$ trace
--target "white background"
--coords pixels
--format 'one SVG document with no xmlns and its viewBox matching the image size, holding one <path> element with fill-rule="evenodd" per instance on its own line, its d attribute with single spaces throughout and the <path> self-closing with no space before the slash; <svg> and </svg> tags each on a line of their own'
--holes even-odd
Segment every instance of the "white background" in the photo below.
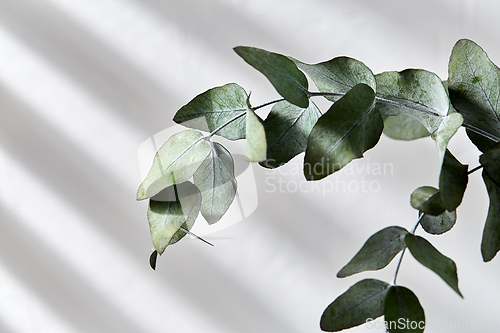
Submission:
<svg viewBox="0 0 500 333">
<path fill-rule="evenodd" d="M 298 186 L 313 191 L 300 174 L 302 154 L 274 175 L 258 166 L 253 167 L 258 197 L 258 208 L 245 220 L 206 236 L 215 247 L 188 238 L 168 249 L 159 259 L 156 272 L 150 269 L 148 259 L 151 249 L 145 202 L 135 202 L 135 192 L 142 179 L 138 154 L 141 143 L 171 126 L 174 113 L 196 95 L 215 86 L 235 81 L 251 92 L 254 106 L 278 96 L 264 77 L 241 60 L 231 49 L 238 45 L 255 46 L 313 63 L 345 55 L 361 60 L 375 72 L 421 67 L 437 73 L 443 80 L 447 78 L 447 62 L 454 43 L 461 38 L 471 38 L 484 48 L 494 62 L 500 63 L 500 4 L 493 0 L 346 1 L 294 0 L 239 1 L 235 0 L 0 0 L 0 333 L 80 332 L 85 333 L 228 332 L 319 332 L 319 318 L 327 305 L 354 283 L 369 276 L 392 282 L 396 262 L 381 271 L 338 280 L 335 273 L 351 258 L 369 236 L 387 225 L 399 225 L 411 230 L 418 216 L 408 203 L 411 191 L 421 185 L 437 186 L 439 164 L 433 141 L 428 138 L 408 143 L 382 138 L 378 146 L 353 165 L 359 168 L 327 178 L 324 182 L 355 184 L 329 193 L 293 191 Z M 425 236 L 443 253 L 456 261 L 464 301 L 435 274 L 419 264 L 407 252 L 397 282 L 414 290 L 424 308 L 429 325 L 425 332 L 454 332 L 456 324 L 470 328 L 498 320 L 500 258 L 484 265 L 480 255 L 480 242 L 489 199 L 479 173 L 473 174 L 455 228 L 444 236 Z M 449 146 L 459 160 L 475 168 L 479 154 L 461 130 Z M 353 191 L 362 181 L 376 182 L 378 191 Z M 288 187 L 281 193 L 269 193 L 278 180 Z M 373 168 L 387 162 L 392 166 L 379 176 Z M 478 332 L 500 331 L 500 326 L 474 330 Z M 367 332 L 365 325 L 348 332 Z"/>
</svg>

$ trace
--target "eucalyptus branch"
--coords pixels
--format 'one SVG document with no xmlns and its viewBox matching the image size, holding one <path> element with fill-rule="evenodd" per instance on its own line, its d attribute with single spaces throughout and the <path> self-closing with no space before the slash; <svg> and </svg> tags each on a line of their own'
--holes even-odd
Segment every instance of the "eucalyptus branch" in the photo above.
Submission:
<svg viewBox="0 0 500 333">
<path fill-rule="evenodd" d="M 468 172 L 467 174 L 469 175 L 475 172 L 476 171 L 481 169 L 482 168 L 484 167 L 481 165 L 478 166 L 469 171 Z"/>
<path fill-rule="evenodd" d="M 396 285 L 396 281 L 404 255 L 407 247 L 405 246 L 400 256 L 395 273 L 393 281 L 393 285 Z M 412 231 L 413 236 L 414 235 L 424 215 L 423 213 L 420 213 L 420 216 L 417 222 Z"/>
</svg>

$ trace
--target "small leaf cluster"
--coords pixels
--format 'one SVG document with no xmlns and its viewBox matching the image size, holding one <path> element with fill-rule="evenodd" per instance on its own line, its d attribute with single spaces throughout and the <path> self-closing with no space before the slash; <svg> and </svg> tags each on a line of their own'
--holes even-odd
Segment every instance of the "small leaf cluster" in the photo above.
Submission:
<svg viewBox="0 0 500 333">
<path fill-rule="evenodd" d="M 412 232 L 398 226 L 388 227 L 372 235 L 349 263 L 338 272 L 338 278 L 366 271 L 383 269 L 401 252 L 393 284 L 373 279 L 365 279 L 355 284 L 330 304 L 321 317 L 321 328 L 326 331 L 337 331 L 356 326 L 383 315 L 387 324 L 402 319 L 408 323 L 423 323 L 417 327 L 387 327 L 389 332 L 424 332 L 426 317 L 417 297 L 407 288 L 396 284 L 397 274 L 406 249 L 423 265 L 433 271 L 462 297 L 458 284 L 457 268 L 453 261 L 439 252 L 428 240 L 414 233 L 419 225 L 428 234 L 439 235 L 451 230 L 457 219 L 456 211 L 462 201 L 471 173 L 482 168 L 482 176 L 491 201 L 481 244 L 482 260 L 491 261 L 500 248 L 500 70 L 477 44 L 465 39 L 457 42 L 451 53 L 448 80 L 444 82 L 434 73 L 421 69 L 409 69 L 375 74 L 362 62 L 346 56 L 315 64 L 308 64 L 287 56 L 252 47 L 240 46 L 233 49 L 241 58 L 267 78 L 281 98 L 258 106 L 252 106 L 249 93 L 235 82 L 210 89 L 195 97 L 175 114 L 173 121 L 189 128 L 172 136 L 157 152 L 150 170 L 137 192 L 137 200 L 149 199 L 148 218 L 154 250 L 150 260 L 151 266 L 155 268 L 157 256 L 189 233 L 200 212 L 209 225 L 220 221 L 236 196 L 237 188 L 232 155 L 222 144 L 212 140 L 218 136 L 231 140 L 245 140 L 245 153 L 249 161 L 258 163 L 265 168 L 278 168 L 304 152 L 303 173 L 308 181 L 320 180 L 340 170 L 354 159 L 362 158 L 365 152 L 376 146 L 382 134 L 397 140 L 413 140 L 430 136 L 435 142 L 441 165 L 438 187 L 421 186 L 410 194 L 410 205 L 418 211 L 418 221 Z M 478 167 L 471 170 L 457 159 L 447 147 L 450 140 L 462 125 L 470 139 L 482 153 Z M 318 97 L 327 99 L 332 105 L 323 113 L 312 100 Z M 272 105 L 265 120 L 256 112 Z M 308 76 L 318 90 L 310 91 Z"/>
</svg>

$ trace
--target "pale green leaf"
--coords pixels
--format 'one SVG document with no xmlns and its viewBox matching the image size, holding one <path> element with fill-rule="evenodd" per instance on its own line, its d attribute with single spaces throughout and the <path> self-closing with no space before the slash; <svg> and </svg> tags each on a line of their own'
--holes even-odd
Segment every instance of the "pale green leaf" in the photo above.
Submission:
<svg viewBox="0 0 500 333">
<path fill-rule="evenodd" d="M 424 213 L 432 215 L 437 216 L 441 214 L 445 211 L 445 208 L 440 195 L 439 190 L 433 187 L 427 186 L 422 186 L 413 191 L 410 198 L 410 202 L 412 207 Z"/>
<path fill-rule="evenodd" d="M 439 190 L 444 207 L 450 212 L 455 211 L 462 201 L 468 182 L 468 165 L 463 165 L 452 155 L 450 151 L 446 149 L 446 151 L 441 169 L 439 180 Z"/>
<path fill-rule="evenodd" d="M 216 142 L 214 142 L 210 153 L 205 160 L 194 174 L 193 177 L 194 184 L 198 187 L 201 192 L 202 198 L 201 213 L 210 225 L 220 220 L 231 204 L 236 194 L 237 188 L 237 182 L 234 175 L 234 164 L 233 159 L 229 151 L 220 144 Z"/>
<path fill-rule="evenodd" d="M 152 197 L 164 189 L 171 185 L 181 183 L 189 179 L 195 172 L 211 151 L 211 147 L 208 141 L 205 140 L 201 132 L 195 130 L 189 129 L 176 134 L 169 138 L 167 142 L 161 146 L 154 158 L 152 166 L 148 174 L 140 186 L 137 193 L 137 200 L 143 200 Z"/>
<path fill-rule="evenodd" d="M 455 263 L 449 258 L 440 253 L 436 248 L 425 239 L 419 236 L 408 234 L 405 238 L 406 245 L 416 260 L 426 267 L 430 269 L 443 279 L 446 283 L 462 297 L 463 297 L 458 287 L 458 282 L 457 269 Z"/>
<path fill-rule="evenodd" d="M 304 174 L 307 180 L 319 180 L 339 170 L 354 159 L 362 157 L 364 152 L 374 147 L 377 143 L 383 131 L 383 121 L 378 111 L 373 109 L 375 95 L 372 89 L 364 84 L 358 84 L 336 103 L 323 115 L 319 119 L 310 133 L 304 161 Z"/>
<path fill-rule="evenodd" d="M 427 130 L 416 118 L 403 114 L 398 116 L 388 116 L 384 117 L 384 128 L 383 133 L 389 137 L 393 139 L 400 140 L 407 140 L 405 141 L 414 140 L 420 138 L 426 137 L 432 135 Z"/>
<path fill-rule="evenodd" d="M 442 120 L 448 113 L 450 102 L 445 88 L 442 82 L 436 74 L 420 69 L 408 69 L 401 72 L 385 72 L 375 76 L 377 85 L 377 108 L 383 116 L 394 116 L 403 114 L 414 117 L 422 123 L 430 133 L 434 132 L 439 126 Z"/>
<path fill-rule="evenodd" d="M 150 200 L 147 214 L 153 245 L 158 254 L 162 254 L 167 246 L 175 243 L 187 234 L 179 229 L 183 228 L 189 231 L 192 227 L 201 208 L 201 194 L 197 187 L 189 182 L 184 182 L 179 184 L 170 186 L 162 191 L 156 196 Z"/>
<path fill-rule="evenodd" d="M 424 332 L 425 326 L 425 313 L 416 295 L 410 289 L 400 286 L 391 286 L 387 293 L 385 301 L 384 316 L 384 321 L 386 324 L 387 332 L 394 333 L 420 333 Z"/>
<path fill-rule="evenodd" d="M 312 101 L 307 108 L 301 108 L 286 101 L 282 101 L 274 105 L 264 123 L 265 132 L 267 140 L 267 159 L 261 165 L 268 168 L 275 168 L 281 166 L 306 149 L 308 138 L 313 127 L 321 115 L 320 111 Z"/>
<path fill-rule="evenodd" d="M 487 189 L 489 197 L 489 208 L 482 239 L 481 248 L 482 257 L 485 262 L 491 261 L 500 249 L 500 185 L 491 179 L 487 170 L 483 170 L 482 176 Z"/>
<path fill-rule="evenodd" d="M 252 47 L 239 46 L 234 48 L 234 51 L 249 64 L 264 74 L 275 88 L 279 94 L 289 102 L 303 108 L 308 108 L 309 101 L 307 93 L 308 85 L 307 79 L 303 73 L 299 70 L 293 61 L 283 55 Z"/>
<path fill-rule="evenodd" d="M 455 109 L 463 115 L 465 127 L 496 142 L 500 141 L 500 122 L 499 118 L 500 114 L 499 106 L 500 98 L 500 70 L 488 57 L 482 48 L 472 41 L 464 39 L 457 41 L 452 51 L 449 64 L 449 77 L 448 81 L 450 98 Z"/>
<path fill-rule="evenodd" d="M 244 89 L 235 83 L 231 83 L 223 86 L 213 88 L 197 96 L 186 105 L 181 108 L 175 115 L 173 119 L 175 122 L 187 127 L 198 129 L 204 131 L 211 132 L 217 129 L 232 119 L 238 118 L 218 131 L 216 134 L 231 140 L 235 140 L 245 138 L 245 120 L 244 115 L 246 112 L 247 106 L 246 101 L 248 97 Z"/>
<path fill-rule="evenodd" d="M 463 123 L 463 118 L 461 114 L 455 112 L 449 114 L 445 117 L 437 130 L 433 133 L 431 137 L 436 143 L 437 148 L 440 158 L 441 163 L 442 165 L 444 157 L 447 147 L 448 143 Z"/>
<path fill-rule="evenodd" d="M 349 263 L 345 266 L 337 273 L 337 277 L 341 278 L 349 276 L 360 272 L 372 270 L 378 270 L 387 266 L 392 260 L 405 246 L 404 240 L 407 233 L 408 233 L 406 229 L 396 226 L 391 226 L 377 232 L 368 239 L 358 253 L 351 259 Z"/>
<path fill-rule="evenodd" d="M 346 57 L 338 57 L 331 60 L 313 65 L 304 63 L 297 60 L 293 59 L 299 68 L 305 72 L 314 82 L 320 92 L 338 94 L 337 96 L 324 96 L 331 101 L 337 101 L 340 97 L 346 93 L 357 84 L 363 83 L 369 86 L 376 92 L 376 85 L 375 78 L 371 70 L 361 62 L 355 59 Z"/>
<path fill-rule="evenodd" d="M 255 113 L 252 109 L 248 108 L 246 118 L 246 148 L 245 153 L 250 162 L 261 162 L 266 160 L 267 145 L 265 129 L 262 120 Z"/>
<path fill-rule="evenodd" d="M 366 279 L 356 283 L 352 286 L 327 307 L 321 317 L 320 326 L 323 331 L 336 332 L 364 324 L 368 318 L 374 319 L 384 314 L 384 303 L 386 295 L 390 285 L 385 282 L 373 279 Z"/>
<path fill-rule="evenodd" d="M 456 220 L 456 211 L 448 212 L 450 211 L 444 211 L 443 213 L 437 216 L 426 214 L 423 215 L 420 221 L 421 226 L 427 233 L 435 235 L 439 235 L 444 233 L 452 229 L 455 224 Z"/>
</svg>

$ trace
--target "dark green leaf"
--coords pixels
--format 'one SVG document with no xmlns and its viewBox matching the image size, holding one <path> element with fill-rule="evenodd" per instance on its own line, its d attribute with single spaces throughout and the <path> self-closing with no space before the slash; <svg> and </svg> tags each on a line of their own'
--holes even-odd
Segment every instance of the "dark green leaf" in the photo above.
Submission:
<svg viewBox="0 0 500 333">
<path fill-rule="evenodd" d="M 384 312 L 387 332 L 394 333 L 422 333 L 425 328 L 425 313 L 416 295 L 410 289 L 400 286 L 392 286 L 387 293 Z"/>
<path fill-rule="evenodd" d="M 488 175 L 495 183 L 500 184 L 500 144 L 497 144 L 480 156 L 480 162 L 486 171 Z"/>
<path fill-rule="evenodd" d="M 449 92 L 452 103 L 455 109 L 464 116 L 464 127 L 497 142 L 500 141 L 500 120 L 499 122 L 500 111 L 498 107 L 500 100 L 500 70 L 488 57 L 481 47 L 469 40 L 463 39 L 456 43 L 452 51 L 449 64 Z"/>
<path fill-rule="evenodd" d="M 398 116 L 388 116 L 384 117 L 384 129 L 383 133 L 389 137 L 393 139 L 400 140 L 414 140 L 420 138 L 426 137 L 432 135 L 427 130 L 416 118 L 403 114 Z"/>
<path fill-rule="evenodd" d="M 308 108 L 301 108 L 282 100 L 274 106 L 264 122 L 264 126 L 267 140 L 267 160 L 261 163 L 262 166 L 269 168 L 275 168 L 281 166 L 306 149 L 308 138 L 311 131 L 321 114 L 316 105 L 311 102 Z"/>
<path fill-rule="evenodd" d="M 304 173 L 307 180 L 319 180 L 339 170 L 354 159 L 362 157 L 364 152 L 376 145 L 382 133 L 383 127 L 383 121 L 379 113 L 373 109 L 375 95 L 372 89 L 364 84 L 358 84 L 336 103 L 323 115 L 319 119 L 310 133 L 304 161 Z"/>
<path fill-rule="evenodd" d="M 156 250 L 154 250 L 150 256 L 150 265 L 153 270 L 155 270 L 156 266 L 156 265 L 158 254 Z"/>
<path fill-rule="evenodd" d="M 235 140 L 245 138 L 245 115 L 247 107 L 246 101 L 248 97 L 244 89 L 233 83 L 222 86 L 211 89 L 197 96 L 177 112 L 173 119 L 175 122 L 187 127 L 198 129 L 204 131 L 211 132 L 223 125 L 230 120 L 238 116 L 240 117 L 221 129 L 216 134 L 231 140 Z"/>
<path fill-rule="evenodd" d="M 483 169 L 482 176 L 488 192 L 490 203 L 486 223 L 484 228 L 481 246 L 481 251 L 483 259 L 486 262 L 492 260 L 500 249 L 500 185 L 492 180 L 487 171 Z"/>
<path fill-rule="evenodd" d="M 364 324 L 368 318 L 374 319 L 384 314 L 384 301 L 390 285 L 382 281 L 371 279 L 365 279 L 353 285 L 326 308 L 321 318 L 320 324 L 322 331 L 335 332 Z"/>
<path fill-rule="evenodd" d="M 457 269 L 455 263 L 449 258 L 443 255 L 425 239 L 419 236 L 408 234 L 405 238 L 406 245 L 414 257 L 423 265 L 435 272 L 439 276 L 454 290 L 462 297 L 463 297 L 458 287 L 458 282 Z"/>
<path fill-rule="evenodd" d="M 468 183 L 468 165 L 462 165 L 447 149 L 446 151 L 441 169 L 439 181 L 440 195 L 445 208 L 450 212 L 454 211 L 460 205 Z"/>
<path fill-rule="evenodd" d="M 198 187 L 201 192 L 202 198 L 201 213 L 210 225 L 220 220 L 231 204 L 236 194 L 237 188 L 237 183 L 234 174 L 234 162 L 230 152 L 225 149 L 220 143 L 214 142 L 210 153 L 205 160 L 194 174 L 193 177 L 194 184 Z"/>
<path fill-rule="evenodd" d="M 466 129 L 466 133 L 469 138 L 474 145 L 482 152 L 485 152 L 494 147 L 494 146 L 498 143 L 488 138 L 474 132 L 468 129 Z"/>
<path fill-rule="evenodd" d="M 267 146 L 266 137 L 264 126 L 262 120 L 255 113 L 252 109 L 248 108 L 246 118 L 246 148 L 245 153 L 250 162 L 260 162 L 266 159 Z"/>
<path fill-rule="evenodd" d="M 147 216 L 149 222 L 151 235 L 154 248 L 160 256 L 167 246 L 175 243 L 185 236 L 185 232 L 181 230 L 181 227 L 189 231 L 192 227 L 201 208 L 201 194 L 197 187 L 189 182 L 184 182 L 179 184 L 170 186 L 159 193 L 150 200 Z"/>
<path fill-rule="evenodd" d="M 341 278 L 349 276 L 360 272 L 372 270 L 378 270 L 388 265 L 392 260 L 405 246 L 405 237 L 408 232 L 406 229 L 396 226 L 392 226 L 381 230 L 370 237 L 356 255 L 351 260 L 351 261 L 338 272 L 337 277 Z"/>
<path fill-rule="evenodd" d="M 337 101 L 340 97 L 346 93 L 357 84 L 363 83 L 369 86 L 376 92 L 376 85 L 375 78 L 371 70 L 360 61 L 346 57 L 338 57 L 328 61 L 312 65 L 301 62 L 297 60 L 293 59 L 299 68 L 309 75 L 319 90 L 321 92 L 338 94 L 338 96 L 326 96 L 326 98 L 332 101 Z"/>
<path fill-rule="evenodd" d="M 140 186 L 137 193 L 137 200 L 143 200 L 152 197 L 164 189 L 171 185 L 181 183 L 188 180 L 195 172 L 205 159 L 211 150 L 211 146 L 208 141 L 204 139 L 202 133 L 196 130 L 189 129 L 176 134 L 169 138 L 167 142 L 161 146 L 154 158 L 152 166 L 148 174 Z"/>
<path fill-rule="evenodd" d="M 410 202 L 412 207 L 424 213 L 432 215 L 437 216 L 441 214 L 445 211 L 444 203 L 443 203 L 438 189 L 428 186 L 422 186 L 413 191 L 411 195 Z"/>
<path fill-rule="evenodd" d="M 420 223 L 423 228 L 427 233 L 435 235 L 439 235 L 451 230 L 454 225 L 456 221 L 456 211 L 448 212 L 450 211 L 446 211 L 441 214 L 437 216 L 430 215 L 428 214 L 424 214 L 420 221 Z"/>
<path fill-rule="evenodd" d="M 234 51 L 248 63 L 267 77 L 278 93 L 288 101 L 293 104 L 303 108 L 307 108 L 309 104 L 308 96 L 306 92 L 308 88 L 308 84 L 307 79 L 303 73 L 299 70 L 293 61 L 283 55 L 266 51 L 261 49 L 251 47 L 239 46 L 234 48 Z"/>
<path fill-rule="evenodd" d="M 426 128 L 431 133 L 437 130 L 444 117 L 448 114 L 449 106 L 449 99 L 445 88 L 442 82 L 436 74 L 420 69 L 408 69 L 401 72 L 386 72 L 376 75 L 377 91 L 377 108 L 383 116 L 392 116 L 404 114 L 418 119 Z"/>
</svg>

